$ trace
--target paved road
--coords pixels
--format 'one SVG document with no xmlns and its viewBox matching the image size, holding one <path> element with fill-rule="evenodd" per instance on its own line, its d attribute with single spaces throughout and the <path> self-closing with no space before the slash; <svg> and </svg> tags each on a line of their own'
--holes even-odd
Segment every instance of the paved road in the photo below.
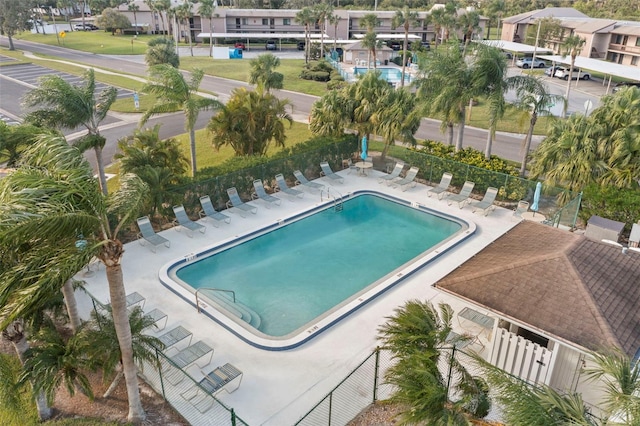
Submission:
<svg viewBox="0 0 640 426">
<path fill-rule="evenodd" d="M 55 56 L 62 59 L 110 70 L 144 76 L 146 72 L 146 66 L 140 56 L 120 56 L 116 58 L 109 56 L 79 52 L 58 47 L 17 40 L 13 42 L 17 49 Z M 131 134 L 137 123 L 135 116 L 125 119 L 120 115 L 110 114 L 110 120 L 116 120 L 119 124 L 109 123 L 101 132 L 107 139 L 107 146 L 104 151 L 107 163 L 115 151 L 115 143 L 120 137 Z M 521 147 L 524 135 L 498 133 L 493 144 L 493 153 L 507 159 L 518 161 L 522 158 Z M 287 91 L 276 91 L 276 95 L 288 98 L 293 105 L 292 113 L 297 121 L 306 121 L 310 113 L 312 104 L 318 97 Z M 217 77 L 205 76 L 200 89 L 218 94 L 221 100 L 225 101 L 233 89 L 240 87 L 250 87 L 246 83 Z M 161 134 L 164 138 L 184 133 L 184 122 L 181 113 L 167 116 L 150 120 L 150 125 L 161 122 L 163 124 Z M 26 89 L 9 85 L 6 79 L 2 78 L 3 96 L 6 88 L 11 91 L 11 102 L 1 98 L 0 113 L 3 113 L 2 107 L 11 115 L 20 117 L 23 113 L 15 100 L 20 98 L 19 92 Z M 440 122 L 436 120 L 424 119 L 415 137 L 422 139 L 430 139 L 445 142 L 445 135 L 439 131 Z M 464 146 L 472 146 L 483 151 L 486 143 L 486 130 L 466 126 L 464 137 Z M 212 113 L 203 112 L 198 120 L 197 128 L 204 128 Z M 541 137 L 535 137 L 532 146 L 532 150 L 539 144 Z M 0 44 L 7 46 L 7 39 L 0 36 Z M 89 160 L 93 162 L 92 156 L 88 156 Z M 557 90 L 562 90 L 559 85 Z"/>
</svg>

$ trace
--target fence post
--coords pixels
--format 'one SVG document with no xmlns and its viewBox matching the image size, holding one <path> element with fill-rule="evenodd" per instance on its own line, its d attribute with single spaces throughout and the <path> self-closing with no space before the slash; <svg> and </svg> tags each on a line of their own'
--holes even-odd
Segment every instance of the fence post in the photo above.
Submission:
<svg viewBox="0 0 640 426">
<path fill-rule="evenodd" d="M 373 399 L 374 404 L 377 400 L 377 391 L 378 381 L 379 363 L 380 349 L 378 346 L 376 349 L 375 356 L 375 361 L 374 378 Z"/>
<path fill-rule="evenodd" d="M 575 228 L 576 223 L 581 203 L 581 199 L 583 194 L 582 190 L 581 192 L 579 192 L 577 199 L 577 203 L 575 207 L 575 211 L 573 219 L 571 226 L 573 228 Z"/>
<path fill-rule="evenodd" d="M 233 408 L 231 408 L 231 422 L 232 426 L 236 426 L 236 419 L 235 412 Z"/>
<path fill-rule="evenodd" d="M 452 345 L 451 349 L 451 353 L 449 363 L 448 375 L 447 380 L 447 385 L 446 389 L 447 393 L 447 398 L 450 399 L 449 394 L 450 387 L 451 383 L 453 366 L 454 359 L 456 347 Z"/>
<path fill-rule="evenodd" d="M 332 412 L 332 403 L 333 391 L 332 391 L 329 396 L 329 411 L 328 422 L 328 426 L 331 426 Z"/>
<path fill-rule="evenodd" d="M 163 398 L 166 400 L 166 396 L 165 391 L 162 374 L 162 367 L 160 362 L 160 358 L 158 353 L 158 349 L 156 348 L 155 350 L 157 363 L 158 367 L 158 371 Z"/>
</svg>

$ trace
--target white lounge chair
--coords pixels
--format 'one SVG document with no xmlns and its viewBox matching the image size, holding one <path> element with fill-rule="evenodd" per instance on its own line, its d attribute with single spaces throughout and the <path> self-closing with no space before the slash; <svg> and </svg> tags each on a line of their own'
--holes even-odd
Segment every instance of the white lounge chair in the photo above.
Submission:
<svg viewBox="0 0 640 426">
<path fill-rule="evenodd" d="M 209 372 L 202 371 L 204 377 L 192 388 L 182 393 L 181 396 L 192 404 L 199 412 L 204 413 L 212 407 L 215 400 L 213 397 L 222 390 L 231 393 L 238 389 L 242 380 L 243 372 L 228 363 L 220 366 Z M 235 386 L 230 385 L 235 382 Z"/>
<path fill-rule="evenodd" d="M 304 196 L 304 192 L 291 188 L 288 186 L 284 177 L 282 174 L 278 174 L 275 176 L 277 185 L 276 191 L 282 192 L 290 196 L 290 201 L 294 201 L 296 197 L 297 198 L 301 198 Z"/>
<path fill-rule="evenodd" d="M 436 187 L 432 188 L 428 191 L 429 198 L 432 194 L 436 194 L 439 200 L 440 200 L 446 191 L 447 191 L 452 179 L 452 173 L 445 172 L 442 176 L 440 183 Z"/>
<path fill-rule="evenodd" d="M 245 217 L 245 213 L 248 212 L 255 214 L 257 213 L 257 207 L 248 205 L 242 202 L 240 198 L 236 188 L 234 187 L 227 189 L 229 200 L 226 204 L 230 211 L 240 213 L 241 217 Z"/>
<path fill-rule="evenodd" d="M 170 241 L 163 237 L 155 233 L 148 217 L 144 216 L 137 219 L 137 224 L 140 231 L 138 235 L 138 239 L 142 245 L 144 245 L 143 241 L 147 242 L 151 245 L 151 249 L 155 254 L 156 250 L 156 246 L 164 244 L 168 249 L 170 246 Z"/>
<path fill-rule="evenodd" d="M 175 385 L 179 383 L 184 379 L 185 375 L 182 371 L 195 363 L 201 368 L 202 368 L 209 364 L 211 361 L 214 351 L 211 347 L 201 340 L 181 350 L 177 350 L 175 347 L 170 348 L 166 353 L 172 363 L 165 370 L 165 377 L 170 384 Z M 205 362 L 201 365 L 196 363 L 203 358 Z M 170 355 L 171 350 L 175 350 L 176 353 Z"/>
<path fill-rule="evenodd" d="M 491 211 L 495 209 L 495 207 L 493 204 L 498 193 L 498 189 L 494 187 L 488 187 L 483 198 L 480 202 L 472 203 L 472 212 L 479 210 L 483 211 L 484 216 L 487 216 Z"/>
<path fill-rule="evenodd" d="M 296 184 L 310 189 L 320 191 L 324 189 L 325 185 L 315 182 L 310 181 L 303 175 L 301 171 L 295 170 L 293 173 L 296 180 Z"/>
<path fill-rule="evenodd" d="M 319 165 L 321 166 L 321 175 L 328 178 L 331 181 L 336 181 L 340 183 L 344 183 L 344 178 L 334 173 L 327 162 L 323 162 Z"/>
<path fill-rule="evenodd" d="M 393 182 L 392 181 L 398 178 L 404 167 L 403 163 L 397 162 L 399 163 L 396 163 L 394 168 L 390 174 L 386 175 L 383 176 L 379 178 L 379 183 L 381 183 L 386 182 L 388 186 L 389 185 Z"/>
<path fill-rule="evenodd" d="M 457 201 L 459 208 L 464 207 L 465 203 L 470 202 L 470 196 L 475 185 L 475 183 L 470 181 L 466 181 L 461 189 L 460 193 L 456 194 L 452 194 L 448 196 L 447 200 L 448 206 Z"/>
<path fill-rule="evenodd" d="M 512 216 L 512 219 L 522 219 L 522 214 L 528 211 L 529 206 L 529 202 L 522 200 L 520 200 L 517 205 Z"/>
<path fill-rule="evenodd" d="M 179 231 L 179 227 L 185 228 L 188 232 L 188 236 L 192 237 L 194 231 L 198 231 L 204 234 L 207 228 L 203 225 L 193 221 L 188 217 L 184 208 L 182 205 L 177 205 L 172 207 L 176 218 L 174 221 L 174 225 L 180 225 L 175 229 Z"/>
<path fill-rule="evenodd" d="M 400 187 L 404 192 L 410 186 L 415 187 L 416 184 L 415 179 L 419 170 L 419 167 L 411 167 L 403 179 L 395 181 L 392 183 L 394 187 Z"/>
<path fill-rule="evenodd" d="M 278 198 L 273 196 L 266 193 L 263 183 L 261 179 L 257 179 L 253 181 L 254 192 L 255 191 L 252 195 L 252 199 L 259 199 L 265 202 L 265 207 L 270 208 L 272 204 L 275 205 L 280 205 L 282 201 Z"/>
<path fill-rule="evenodd" d="M 202 209 L 199 214 L 201 218 L 207 218 L 212 219 L 214 227 L 219 227 L 218 222 L 223 222 L 230 223 L 231 219 L 230 217 L 226 215 L 215 210 L 211 201 L 210 197 L 207 195 L 199 198 Z"/>
</svg>

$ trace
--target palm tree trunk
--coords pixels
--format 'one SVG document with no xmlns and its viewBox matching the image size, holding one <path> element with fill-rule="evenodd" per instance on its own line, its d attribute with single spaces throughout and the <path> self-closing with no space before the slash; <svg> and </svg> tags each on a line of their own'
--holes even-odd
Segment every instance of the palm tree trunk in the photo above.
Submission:
<svg viewBox="0 0 640 426">
<path fill-rule="evenodd" d="M 401 75 L 401 87 L 404 87 L 407 57 L 408 39 L 408 30 L 405 25 L 405 36 L 403 48 L 403 59 Z"/>
<path fill-rule="evenodd" d="M 191 29 L 189 19 L 185 19 L 185 27 L 187 31 L 187 35 L 186 33 L 188 39 L 190 51 L 191 56 L 193 57 L 193 50 L 191 33 Z"/>
<path fill-rule="evenodd" d="M 454 128 L 453 123 L 449 121 L 447 124 L 448 132 L 448 137 L 447 139 L 448 145 L 453 145 L 454 132 Z"/>
<path fill-rule="evenodd" d="M 373 60 L 374 70 L 377 69 L 377 58 L 375 46 L 372 50 Z"/>
<path fill-rule="evenodd" d="M 486 145 L 485 150 L 485 159 L 489 160 L 491 156 L 492 145 L 494 132 L 495 132 L 495 126 L 491 126 L 491 127 L 488 132 Z"/>
<path fill-rule="evenodd" d="M 465 118 L 466 120 L 465 113 L 465 107 L 461 107 L 461 117 L 460 122 L 458 126 L 459 128 L 457 136 L 455 151 L 457 152 L 461 150 L 463 145 L 463 139 L 465 124 Z"/>
<path fill-rule="evenodd" d="M 195 129 L 190 127 L 189 131 L 190 143 L 191 161 L 192 173 L 192 177 L 195 178 L 197 169 L 196 166 L 196 146 Z"/>
<path fill-rule="evenodd" d="M 73 333 L 75 333 L 81 324 L 80 318 L 78 313 L 77 304 L 74 292 L 72 279 L 68 279 L 65 283 L 62 288 L 62 292 L 64 297 L 64 301 L 66 306 L 68 315 L 69 315 L 70 323 Z"/>
<path fill-rule="evenodd" d="M 24 324 L 22 320 L 16 320 L 11 324 L 2 333 L 3 337 L 10 341 L 14 348 L 18 357 L 23 365 L 25 361 L 25 355 L 30 346 L 24 331 Z M 35 401 L 38 414 L 40 420 L 43 421 L 50 419 L 52 415 L 52 411 L 47 402 L 43 391 L 40 391 L 35 397 Z"/>
<path fill-rule="evenodd" d="M 564 104 L 562 114 L 562 118 L 566 118 L 568 105 L 569 101 L 569 97 L 571 89 L 572 78 L 574 63 L 575 63 L 575 59 L 576 58 L 572 57 L 567 84 L 565 95 L 565 98 L 566 102 Z"/>
<path fill-rule="evenodd" d="M 96 159 L 98 170 L 98 177 L 101 189 L 104 195 L 108 195 L 108 190 L 107 186 L 105 168 L 102 153 L 102 146 L 95 146 L 94 150 L 96 155 Z"/>
<path fill-rule="evenodd" d="M 533 131 L 537 120 L 537 114 L 532 114 L 530 121 L 530 126 L 528 130 L 527 134 L 525 138 L 525 143 L 523 151 L 520 172 L 520 176 L 523 177 L 525 176 L 527 161 L 527 159 L 531 144 Z"/>
<path fill-rule="evenodd" d="M 123 371 L 122 373 L 122 368 L 121 364 L 118 368 L 118 369 L 117 373 L 112 382 L 108 388 L 105 392 L 103 396 L 103 398 L 108 398 L 117 387 L 118 385 L 121 381 L 124 376 Z"/>
<path fill-rule="evenodd" d="M 210 49 L 209 56 L 212 57 L 213 43 L 213 38 L 211 35 L 209 39 Z M 213 34 L 213 28 L 212 19 L 211 17 L 209 18 L 210 24 L 210 34 Z"/>
<path fill-rule="evenodd" d="M 138 385 L 137 370 L 133 356 L 132 339 L 126 303 L 126 295 L 120 261 L 123 251 L 122 244 L 117 241 L 112 241 L 104 247 L 101 259 L 105 262 L 114 323 L 122 358 L 123 371 L 125 379 L 128 398 L 129 410 L 127 420 L 136 424 L 141 423 L 145 418 L 145 413 L 142 406 Z"/>
</svg>

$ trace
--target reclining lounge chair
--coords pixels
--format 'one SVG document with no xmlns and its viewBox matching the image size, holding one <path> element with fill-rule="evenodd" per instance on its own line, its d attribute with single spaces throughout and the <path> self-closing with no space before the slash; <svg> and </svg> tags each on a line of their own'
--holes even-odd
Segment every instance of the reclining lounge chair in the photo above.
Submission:
<svg viewBox="0 0 640 426">
<path fill-rule="evenodd" d="M 267 194 L 264 187 L 263 183 L 261 179 L 257 179 L 253 181 L 254 192 L 255 191 L 252 195 L 252 199 L 259 199 L 265 202 L 265 207 L 269 208 L 273 205 L 281 205 L 281 200 L 274 196 Z"/>
<path fill-rule="evenodd" d="M 253 214 L 257 214 L 257 207 L 251 206 L 246 204 L 242 202 L 236 188 L 233 187 L 226 190 L 230 200 L 226 203 L 228 208 L 233 212 L 237 212 L 242 216 L 240 217 L 245 217 L 245 213 L 249 212 Z"/>
<path fill-rule="evenodd" d="M 230 217 L 226 215 L 215 210 L 211 201 L 209 195 L 200 197 L 200 202 L 202 209 L 199 214 L 201 218 L 207 218 L 212 219 L 214 227 L 219 227 L 218 222 L 223 222 L 230 223 L 231 219 Z"/>
<path fill-rule="evenodd" d="M 344 178 L 334 173 L 327 162 L 323 162 L 320 164 L 321 168 L 321 175 L 325 177 L 326 177 L 332 181 L 336 181 L 340 183 L 344 183 Z"/>
<path fill-rule="evenodd" d="M 459 207 L 460 208 L 464 207 L 465 203 L 470 202 L 469 198 L 476 183 L 470 181 L 466 181 L 461 189 L 460 193 L 456 194 L 452 194 L 448 196 L 447 201 L 448 205 L 450 205 L 454 202 L 457 202 Z"/>
<path fill-rule="evenodd" d="M 483 198 L 480 202 L 472 203 L 472 212 L 475 212 L 477 210 L 482 210 L 484 215 L 487 216 L 491 211 L 495 209 L 493 202 L 494 202 L 498 192 L 498 189 L 494 187 L 488 187 Z"/>
<path fill-rule="evenodd" d="M 144 245 L 143 241 L 147 242 L 151 245 L 151 249 L 155 254 L 156 250 L 156 246 L 164 244 L 168 249 L 170 246 L 170 241 L 163 237 L 155 233 L 148 217 L 144 216 L 137 219 L 137 224 L 141 232 L 138 235 L 138 239 L 142 245 Z"/>
<path fill-rule="evenodd" d="M 442 176 L 440 183 L 436 187 L 432 188 L 428 191 L 428 195 L 430 198 L 432 194 L 437 194 L 438 199 L 440 200 L 446 191 L 447 191 L 452 179 L 452 173 L 445 172 Z"/>
<path fill-rule="evenodd" d="M 395 187 L 399 186 L 404 192 L 410 186 L 415 187 L 416 184 L 415 179 L 420 168 L 415 167 L 411 167 L 403 179 L 395 181 L 391 184 Z"/>
<path fill-rule="evenodd" d="M 284 177 L 282 174 L 278 174 L 275 176 L 277 185 L 277 190 L 286 194 L 290 196 L 290 200 L 293 201 L 297 198 L 301 198 L 304 196 L 304 192 L 291 188 L 288 186 Z"/>
<path fill-rule="evenodd" d="M 306 179 L 306 178 L 302 173 L 301 171 L 297 170 L 296 169 L 293 173 L 295 178 L 296 178 L 296 184 L 313 190 L 317 190 L 319 191 L 323 190 L 325 186 L 322 184 L 315 182 L 310 181 Z"/>
<path fill-rule="evenodd" d="M 404 168 L 404 164 L 397 162 L 392 172 L 379 178 L 379 183 L 381 183 L 386 182 L 388 186 L 389 185 L 395 180 L 399 180 L 402 178 L 399 178 L 400 174 Z"/>
<path fill-rule="evenodd" d="M 188 236 L 192 237 L 194 231 L 199 231 L 204 234 L 207 228 L 203 225 L 193 221 L 188 217 L 184 208 L 182 205 L 177 205 L 172 207 L 177 220 L 174 220 L 174 226 L 177 225 L 184 228 L 188 231 Z M 176 228 L 177 230 L 180 228 Z"/>
</svg>

